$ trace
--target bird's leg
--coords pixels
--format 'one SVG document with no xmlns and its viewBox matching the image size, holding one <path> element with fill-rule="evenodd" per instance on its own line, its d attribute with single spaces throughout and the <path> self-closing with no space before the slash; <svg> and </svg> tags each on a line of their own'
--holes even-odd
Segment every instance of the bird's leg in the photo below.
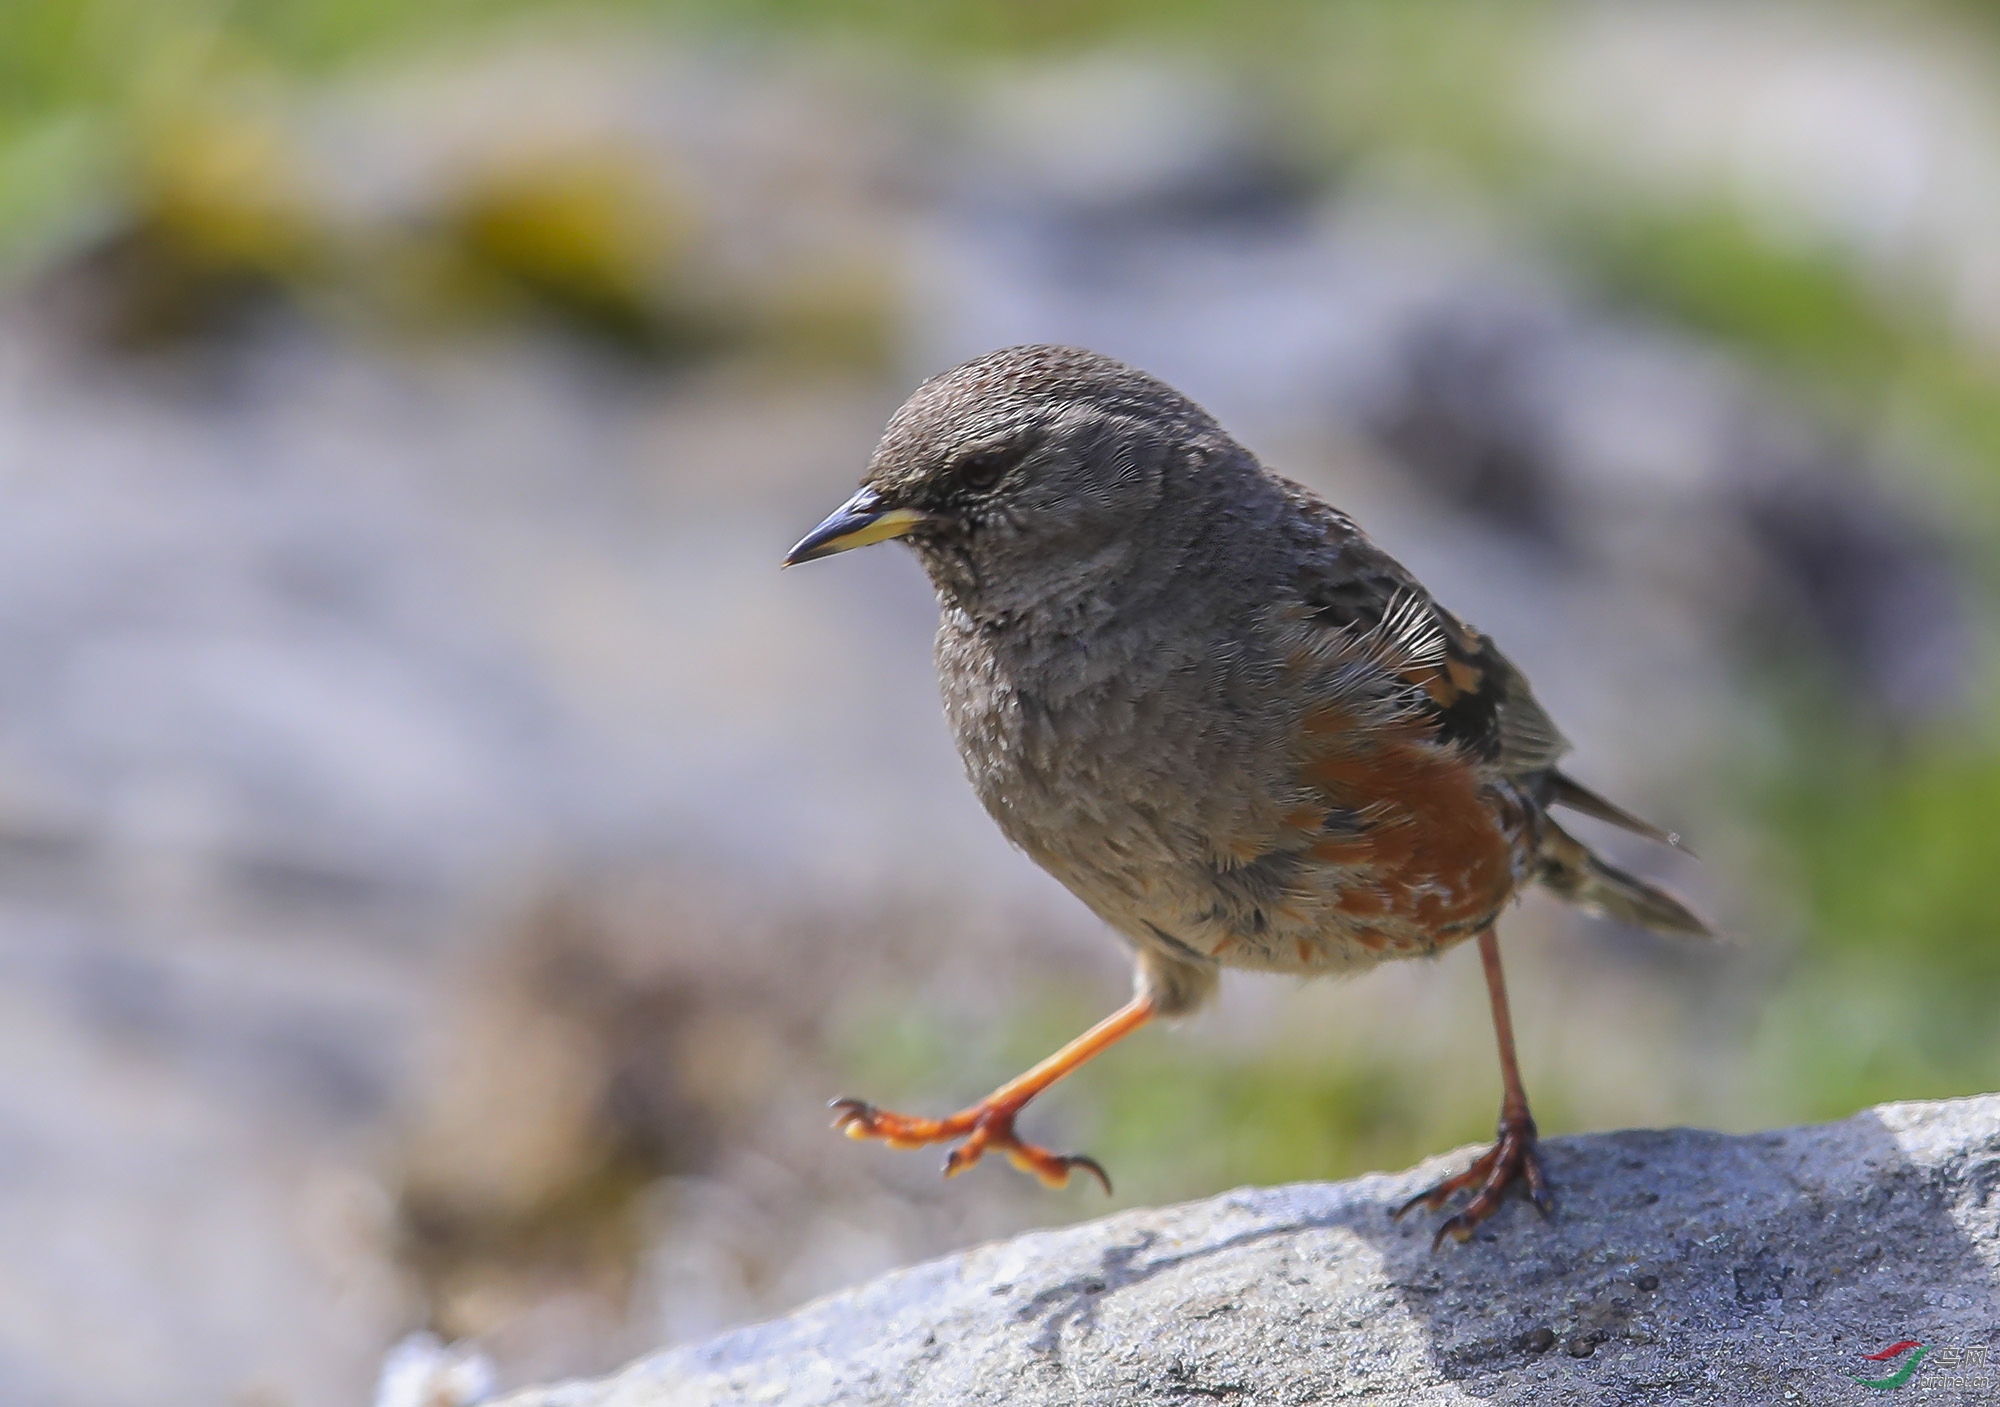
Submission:
<svg viewBox="0 0 2000 1407">
<path fill-rule="evenodd" d="M 941 1119 L 917 1118 L 878 1109 L 862 1101 L 849 1098 L 833 1100 L 834 1126 L 856 1139 L 881 1138 L 892 1148 L 913 1148 L 929 1144 L 957 1142 L 945 1162 L 944 1174 L 951 1177 L 975 1164 L 988 1149 L 1003 1151 L 1015 1168 L 1031 1173 L 1052 1189 L 1066 1185 L 1073 1170 L 1081 1168 L 1096 1176 L 1109 1194 L 1112 1184 L 1096 1160 L 1080 1155 L 1061 1155 L 1020 1140 L 1013 1129 L 1016 1115 L 1036 1095 L 1153 1018 L 1156 1008 L 1151 997 L 1139 996 L 1052 1055 L 972 1106 Z"/>
<path fill-rule="evenodd" d="M 1440 1225 L 1432 1242 L 1435 1250 L 1448 1235 L 1464 1243 L 1478 1224 L 1495 1212 L 1508 1185 L 1524 1180 L 1531 1201 L 1545 1217 L 1553 1201 L 1537 1150 L 1537 1130 L 1528 1105 L 1517 1063 L 1510 1012 L 1495 932 L 1489 927 L 1478 938 L 1497 1038 L 1504 1091 L 1496 1143 L 1462 1173 L 1442 1181 L 1397 1208 L 1393 1215 L 1397 1219 L 1420 1204 L 1431 1210 L 1440 1210 L 1455 1193 L 1471 1188 L 1474 1194 L 1459 1210 Z"/>
</svg>

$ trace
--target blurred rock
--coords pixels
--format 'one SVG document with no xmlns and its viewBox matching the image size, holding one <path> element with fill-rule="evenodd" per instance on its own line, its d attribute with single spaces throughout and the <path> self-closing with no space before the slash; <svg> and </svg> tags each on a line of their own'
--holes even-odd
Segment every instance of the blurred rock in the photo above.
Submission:
<svg viewBox="0 0 2000 1407">
<path fill-rule="evenodd" d="M 1749 670 L 1819 670 L 1853 721 L 1905 729 L 1961 706 L 1977 659 L 1968 573 L 1944 530 L 1889 490 L 1890 467 L 1764 392 L 1746 370 L 1718 362 L 1713 351 L 1563 297 L 1498 299 L 1472 294 L 1438 302 L 1410 327 L 1380 381 L 1384 394 L 1360 409 L 1368 430 L 1415 480 L 1455 509 L 1577 565 L 1616 570 L 1610 559 L 1620 548 L 1691 592 L 1725 638 L 1733 636 L 1748 656 Z"/>
<path fill-rule="evenodd" d="M 489 1399 L 494 1391 L 492 1365 L 478 1353 L 447 1346 L 434 1335 L 419 1332 L 399 1342 L 385 1359 L 374 1399 L 374 1407 L 473 1407 Z"/>
<path fill-rule="evenodd" d="M 1576 555 L 1575 526 L 1566 520 L 1570 497 L 1550 460 L 1548 415 L 1521 379 L 1532 348 L 1514 327 L 1467 324 L 1442 315 L 1414 327 L 1401 352 L 1401 376 L 1394 393 L 1372 409 L 1368 428 L 1395 459 L 1446 502 L 1505 531 L 1524 534 L 1550 550 Z"/>
<path fill-rule="evenodd" d="M 893 132 L 866 112 L 852 85 L 778 58 L 693 56 L 659 44 L 592 47 L 570 40 L 526 59 L 512 52 L 392 84 L 288 96 L 227 67 L 188 77 L 127 135 L 128 169 L 83 240 L 46 261 L 38 300 L 98 349 L 151 352 L 248 332 L 273 307 L 354 333 L 494 333 L 528 323 L 565 330 L 590 345 L 671 365 L 733 351 L 818 366 L 881 367 L 899 317 Z"/>
<path fill-rule="evenodd" d="M 269 100 L 229 102 L 211 94 L 136 125 L 117 217 L 104 221 L 79 250 L 44 275 L 41 296 L 92 343 L 110 349 L 138 352 L 245 333 L 270 306 L 338 275 L 342 236 L 306 153 L 279 106 Z"/>
<path fill-rule="evenodd" d="M 1765 569 L 1756 603 L 1743 613 L 1753 648 L 1770 661 L 1829 675 L 1852 718 L 1897 732 L 1951 714 L 1963 705 L 1976 674 L 1979 649 L 1971 605 L 1970 564 L 1962 546 L 1886 493 L 1880 476 L 1824 442 L 1805 444 L 1803 464 L 1792 435 L 1746 453 L 1745 475 L 1736 499 L 1743 526 L 1759 548 Z"/>
<path fill-rule="evenodd" d="M 773 1404 L 1184 1403 L 1192 1399 L 1297 1402 L 1362 1394 L 1402 1403 L 1658 1401 L 1756 1407 L 1784 1400 L 1847 1400 L 1851 1379 L 1882 1379 L 1915 1362 L 1917 1385 L 1989 1394 L 2000 1377 L 1994 1334 L 2000 1218 L 1989 1204 L 2000 1140 L 2000 1097 L 1879 1107 L 1840 1124 L 1737 1137 L 1689 1130 L 1623 1132 L 1545 1142 L 1560 1208 L 1543 1224 L 1516 1198 L 1467 1245 L 1432 1253 L 1424 1217 L 1391 1223 L 1388 1209 L 1470 1155 L 1463 1151 L 1402 1175 L 1259 1190 L 1022 1237 L 893 1274 L 775 1321 L 639 1362 L 611 1380 L 535 1390 L 505 1399 L 513 1407 L 680 1407 L 753 1401 Z M 1901 1340 L 1920 1340 L 1927 1360 L 1869 1361 Z"/>
<path fill-rule="evenodd" d="M 655 865 L 646 872 L 579 877 L 526 909 L 518 926 L 474 953 L 450 991 L 404 1121 L 396 1259 L 411 1275 L 428 1324 L 449 1340 L 476 1340 L 494 1353 L 514 1380 L 616 1361 L 661 1332 L 690 1337 L 822 1289 L 857 1257 L 882 1264 L 1033 1217 L 1038 1200 L 1028 1185 L 1000 1179 L 975 1188 L 936 1186 L 931 1160 L 859 1158 L 830 1135 L 825 1108 L 859 992 L 909 1004 L 950 1003 L 982 976 L 989 983 L 1019 963 L 940 911 L 899 905 L 784 906 L 755 898 L 751 876 Z M 818 1264 L 829 1236 L 849 1243 Z"/>
</svg>

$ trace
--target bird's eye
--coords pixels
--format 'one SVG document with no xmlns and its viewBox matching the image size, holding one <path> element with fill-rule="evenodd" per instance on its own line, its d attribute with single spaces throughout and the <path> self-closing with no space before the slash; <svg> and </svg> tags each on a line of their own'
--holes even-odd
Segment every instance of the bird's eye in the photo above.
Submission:
<svg viewBox="0 0 2000 1407">
<path fill-rule="evenodd" d="M 959 459 L 954 466 L 955 476 L 960 484 L 976 492 L 993 488 L 1020 457 L 1019 447 L 998 444 L 974 451 Z"/>
</svg>

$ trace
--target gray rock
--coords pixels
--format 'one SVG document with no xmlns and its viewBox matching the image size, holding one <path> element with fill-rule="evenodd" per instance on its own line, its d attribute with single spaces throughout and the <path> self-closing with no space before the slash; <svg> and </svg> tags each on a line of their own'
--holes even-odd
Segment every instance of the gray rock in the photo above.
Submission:
<svg viewBox="0 0 2000 1407">
<path fill-rule="evenodd" d="M 1914 1347 L 1879 1363 L 1864 1357 L 1909 1339 L 1924 1346 L 1913 1380 L 1933 1399 L 1993 1401 L 2000 1384 L 1995 1260 L 2000 1254 L 2000 1095 L 1949 1102 L 1880 1106 L 1837 1124 L 1740 1136 L 1693 1130 L 1633 1131 L 1550 1140 L 1544 1147 L 1561 1203 L 1546 1224 L 1516 1198 L 1469 1244 L 1430 1251 L 1428 1217 L 1392 1223 L 1386 1209 L 1467 1157 L 1462 1151 L 1401 1175 L 1230 1192 L 1214 1199 L 1031 1234 L 893 1273 L 774 1321 L 640 1361 L 613 1378 L 518 1393 L 505 1407 L 692 1407 L 696 1404 L 1130 1404 L 1367 1402 L 1814 1403 L 1873 1399 L 1849 1377 L 1882 1379 L 1917 1358 Z"/>
</svg>

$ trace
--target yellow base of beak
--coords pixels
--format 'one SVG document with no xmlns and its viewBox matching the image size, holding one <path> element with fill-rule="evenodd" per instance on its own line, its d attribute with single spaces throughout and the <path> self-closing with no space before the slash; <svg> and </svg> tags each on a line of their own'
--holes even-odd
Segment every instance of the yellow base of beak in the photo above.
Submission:
<svg viewBox="0 0 2000 1407">
<path fill-rule="evenodd" d="M 906 508 L 876 509 L 873 491 L 863 490 L 831 515 L 796 545 L 786 557 L 783 566 L 789 566 L 899 537 L 930 521 L 930 515 L 918 510 Z"/>
</svg>

